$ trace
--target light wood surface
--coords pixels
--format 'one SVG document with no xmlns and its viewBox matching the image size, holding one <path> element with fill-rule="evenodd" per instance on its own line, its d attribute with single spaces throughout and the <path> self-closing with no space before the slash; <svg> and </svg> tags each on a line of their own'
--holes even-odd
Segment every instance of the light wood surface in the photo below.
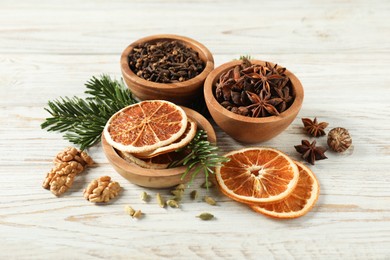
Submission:
<svg viewBox="0 0 390 260">
<path fill-rule="evenodd" d="M 386 0 L 362 1 L 158 1 L 14 1 L 0 0 L 0 177 L 0 259 L 130 259 L 237 259 L 390 259 L 390 105 L 390 2 Z M 47 101 L 62 96 L 83 95 L 84 84 L 91 76 L 107 73 L 116 78 L 120 77 L 120 54 L 129 43 L 146 36 L 161 33 L 173 33 L 193 38 L 208 47 L 214 56 L 216 66 L 245 54 L 284 65 L 300 79 L 305 90 L 303 106 L 296 120 L 280 136 L 259 145 L 277 148 L 300 160 L 293 146 L 308 137 L 302 133 L 300 118 L 317 116 L 319 120 L 329 122 L 329 129 L 339 126 L 347 128 L 352 135 L 353 147 L 343 154 L 327 153 L 328 159 L 309 167 L 316 173 L 322 187 L 318 203 L 308 215 L 295 220 L 279 221 L 262 216 L 227 198 L 214 189 L 208 193 L 218 201 L 218 206 L 210 206 L 199 199 L 195 201 L 185 198 L 180 209 L 163 209 L 157 206 L 155 197 L 147 204 L 138 199 L 140 192 L 168 194 L 168 190 L 150 190 L 130 184 L 112 169 L 99 144 L 88 151 L 98 164 L 78 177 L 71 190 L 59 199 L 40 187 L 46 173 L 51 169 L 53 156 L 70 144 L 57 133 L 49 133 L 39 128 L 47 114 L 44 110 Z M 83 199 L 82 190 L 92 179 L 107 174 L 123 185 L 123 193 L 109 205 L 97 206 Z M 246 146 L 233 140 L 214 125 L 221 150 L 225 152 Z M 144 217 L 137 221 L 124 214 L 124 206 L 128 204 L 145 212 Z M 216 216 L 216 220 L 205 222 L 194 217 L 202 212 L 210 212 Z M 197 189 L 203 181 L 199 177 L 188 190 Z M 320 138 L 317 143 L 325 144 L 325 138 Z M 207 190 L 199 189 L 202 196 Z"/>
</svg>

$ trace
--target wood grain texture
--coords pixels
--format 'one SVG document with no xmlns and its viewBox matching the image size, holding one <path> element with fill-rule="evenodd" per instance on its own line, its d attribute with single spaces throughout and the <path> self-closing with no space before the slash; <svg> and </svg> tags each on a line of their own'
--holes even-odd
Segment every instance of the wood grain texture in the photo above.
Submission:
<svg viewBox="0 0 390 260">
<path fill-rule="evenodd" d="M 0 258 L 15 259 L 48 258 L 71 259 L 127 259 L 131 256 L 146 259 L 386 259 L 390 258 L 390 107 L 389 103 L 390 93 L 390 2 L 385 0 L 365 1 L 236 1 L 102 1 L 22 1 L 0 0 L 0 174 L 1 178 L 0 201 Z M 144 36 L 161 33 L 172 33 L 190 37 L 204 44 L 213 53 L 216 66 L 245 54 L 284 65 L 301 80 L 305 90 L 304 102 L 297 119 L 280 136 L 259 145 L 277 148 L 300 160 L 293 147 L 307 137 L 302 131 L 300 117 L 316 117 L 329 123 L 329 129 L 338 126 L 346 127 L 352 135 L 353 147 L 343 154 L 327 153 L 329 159 L 310 167 L 316 174 L 322 187 L 318 203 L 308 215 L 295 220 L 279 221 L 264 217 L 212 190 L 208 193 L 218 201 L 218 206 L 213 207 L 201 201 L 185 198 L 180 209 L 160 209 L 154 197 L 148 204 L 139 199 L 140 192 L 169 194 L 167 190 L 144 189 L 129 183 L 112 169 L 98 144 L 88 151 L 98 164 L 77 177 L 71 190 L 59 199 L 40 187 L 54 155 L 68 145 L 59 134 L 42 131 L 39 126 L 48 114 L 43 110 L 47 101 L 62 96 L 83 95 L 83 85 L 91 76 L 105 73 L 120 78 L 119 58 L 122 51 L 128 44 Z M 82 190 L 92 179 L 108 174 L 125 188 L 117 200 L 105 206 L 95 206 L 82 198 Z M 226 152 L 246 146 L 231 139 L 214 124 L 221 151 Z M 123 208 L 128 204 L 145 212 L 144 218 L 138 221 L 126 215 Z M 203 222 L 194 217 L 205 210 L 216 215 L 215 221 Z M 189 190 L 197 189 L 203 181 L 200 177 Z M 319 138 L 317 143 L 326 145 L 326 138 Z M 200 189 L 201 195 L 207 194 L 206 190 Z"/>
</svg>

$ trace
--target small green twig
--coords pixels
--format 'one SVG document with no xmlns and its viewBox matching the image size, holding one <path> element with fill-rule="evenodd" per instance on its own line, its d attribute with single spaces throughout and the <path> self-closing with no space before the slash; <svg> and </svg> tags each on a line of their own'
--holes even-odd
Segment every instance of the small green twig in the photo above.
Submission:
<svg viewBox="0 0 390 260">
<path fill-rule="evenodd" d="M 187 174 L 191 174 L 190 184 L 195 178 L 199 173 L 203 171 L 206 179 L 206 187 L 209 188 L 209 174 L 214 174 L 213 168 L 219 166 L 228 161 L 228 158 L 218 155 L 218 147 L 214 145 L 207 140 L 207 133 L 203 130 L 198 130 L 195 136 L 191 142 L 186 146 L 177 150 L 176 152 L 191 151 L 183 159 L 176 161 L 172 162 L 169 167 L 176 167 L 182 165 L 187 166 L 186 170 L 183 174 L 181 178 L 182 179 L 186 178 Z"/>
</svg>

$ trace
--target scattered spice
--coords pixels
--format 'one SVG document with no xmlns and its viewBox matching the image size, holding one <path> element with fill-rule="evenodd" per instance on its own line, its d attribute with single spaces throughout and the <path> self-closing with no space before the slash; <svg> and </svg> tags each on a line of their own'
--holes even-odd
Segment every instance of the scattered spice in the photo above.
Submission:
<svg viewBox="0 0 390 260">
<path fill-rule="evenodd" d="M 150 196 L 151 195 L 147 194 L 144 190 L 140 195 L 141 200 L 147 202 L 150 200 Z"/>
<path fill-rule="evenodd" d="M 133 218 L 137 218 L 137 219 L 142 217 L 142 213 L 143 214 L 141 210 L 134 210 L 131 206 L 127 205 L 125 207 L 125 212 L 131 216 Z"/>
<path fill-rule="evenodd" d="M 174 195 L 175 200 L 180 201 L 182 198 L 182 196 L 184 192 L 184 190 L 171 190 L 171 194 Z"/>
<path fill-rule="evenodd" d="M 339 127 L 332 129 L 328 134 L 327 143 L 328 145 L 333 151 L 338 152 L 343 152 L 348 149 L 351 145 L 352 143 L 352 139 L 347 129 Z"/>
<path fill-rule="evenodd" d="M 178 202 L 176 200 L 170 199 L 169 201 L 168 199 L 166 203 L 169 207 L 174 208 L 178 208 L 179 206 Z"/>
<path fill-rule="evenodd" d="M 210 205 L 215 206 L 217 204 L 215 200 L 211 197 L 209 196 L 205 196 L 204 199 L 204 201 Z"/>
<path fill-rule="evenodd" d="M 180 184 L 176 186 L 175 189 L 176 190 L 183 190 L 184 191 L 185 189 L 185 185 L 184 184 Z"/>
<path fill-rule="evenodd" d="M 286 68 L 279 67 L 276 63 L 273 67 L 268 61 L 264 65 L 252 64 L 247 58 L 243 57 L 243 62 L 235 67 L 222 74 L 217 82 L 215 94 L 216 98 L 221 105 L 232 112 L 240 115 L 254 117 L 265 117 L 274 115 L 278 115 L 290 107 L 294 99 L 291 81 L 285 73 Z"/>
<path fill-rule="evenodd" d="M 198 191 L 197 190 L 193 190 L 190 194 L 191 199 L 194 200 L 198 198 Z"/>
<path fill-rule="evenodd" d="M 162 208 L 166 207 L 165 206 L 165 201 L 163 197 L 162 197 L 160 193 L 157 193 L 156 197 L 157 199 L 158 205 Z"/>
<path fill-rule="evenodd" d="M 214 218 L 214 215 L 213 215 L 209 213 L 206 212 L 202 213 L 196 217 L 200 218 L 200 219 L 205 221 L 210 220 Z"/>
<path fill-rule="evenodd" d="M 92 202 L 98 203 L 103 202 L 105 203 L 114 198 L 118 195 L 121 188 L 118 182 L 113 182 L 109 176 L 104 176 L 92 181 L 84 191 L 84 198 Z"/>
<path fill-rule="evenodd" d="M 305 131 L 311 135 L 315 137 L 317 137 L 322 136 L 326 134 L 324 130 L 328 125 L 328 123 L 326 122 L 317 123 L 317 118 L 314 118 L 314 120 L 312 120 L 308 118 L 302 118 L 302 123 L 303 121 Z"/>
<path fill-rule="evenodd" d="M 211 181 L 204 181 L 206 182 L 202 183 L 200 187 L 206 189 L 214 187 L 216 185 Z"/>
<path fill-rule="evenodd" d="M 134 213 L 136 212 L 131 206 L 127 205 L 125 207 L 125 212 L 131 216 L 133 217 Z"/>
<path fill-rule="evenodd" d="M 205 68 L 205 64 L 196 51 L 180 42 L 175 40 L 170 41 L 166 40 L 153 43 L 145 43 L 133 48 L 128 57 L 129 68 L 138 76 L 147 80 L 160 83 L 169 83 L 182 82 L 193 78 L 202 72 Z"/>
<path fill-rule="evenodd" d="M 136 210 L 132 216 L 133 218 L 137 218 L 137 219 L 141 218 L 143 213 L 142 212 L 141 210 Z"/>
<path fill-rule="evenodd" d="M 308 162 L 313 165 L 314 165 L 316 160 L 318 160 L 327 159 L 326 155 L 325 157 L 326 148 L 318 146 L 317 148 L 315 139 L 311 144 L 308 140 L 302 140 L 300 145 L 298 145 L 294 146 L 297 152 L 302 153 L 301 157 Z"/>
</svg>

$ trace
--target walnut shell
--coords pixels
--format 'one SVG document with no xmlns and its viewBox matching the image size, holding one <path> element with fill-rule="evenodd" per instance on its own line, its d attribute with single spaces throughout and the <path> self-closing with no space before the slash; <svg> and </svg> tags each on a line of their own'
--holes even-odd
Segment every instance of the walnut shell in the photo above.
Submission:
<svg viewBox="0 0 390 260">
<path fill-rule="evenodd" d="M 328 145 L 333 151 L 338 152 L 343 152 L 348 149 L 351 145 L 352 143 L 352 139 L 349 133 L 345 128 L 337 127 L 338 128 L 334 128 L 328 133 L 328 137 L 327 141 Z"/>
</svg>

